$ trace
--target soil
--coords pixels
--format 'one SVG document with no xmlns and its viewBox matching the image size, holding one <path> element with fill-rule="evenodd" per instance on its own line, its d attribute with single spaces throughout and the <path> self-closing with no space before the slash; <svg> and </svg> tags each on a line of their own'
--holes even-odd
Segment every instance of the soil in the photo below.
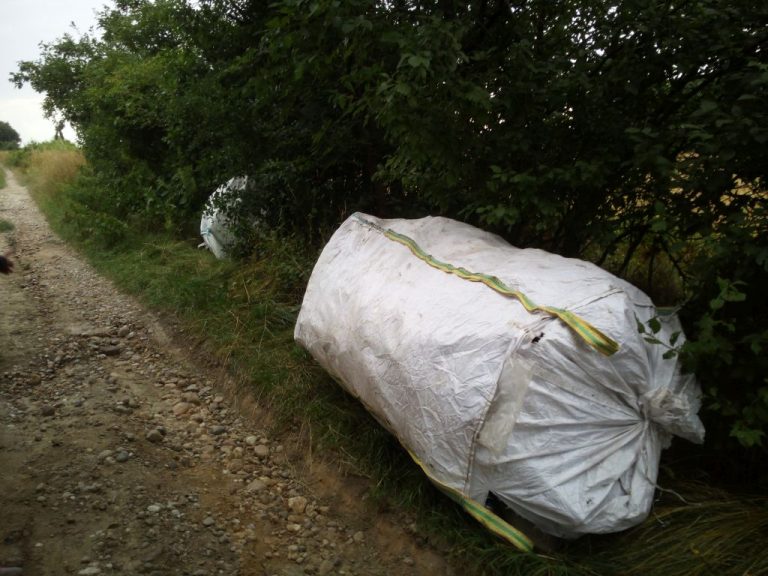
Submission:
<svg viewBox="0 0 768 576">
<path fill-rule="evenodd" d="M 182 575 L 450 575 L 458 571 L 419 534 L 411 519 L 378 510 L 366 500 L 367 481 L 343 476 L 333 465 L 308 456 L 305 445 L 288 438 L 271 437 L 265 424 L 268 417 L 251 398 L 242 397 L 224 372 L 207 365 L 172 327 L 120 292 L 53 234 L 26 190 L 7 172 L 8 186 L 0 191 L 0 219 L 13 223 L 14 229 L 0 234 L 0 254 L 11 250 L 16 271 L 0 280 L 0 573 L 32 576 L 117 574 Z"/>
</svg>

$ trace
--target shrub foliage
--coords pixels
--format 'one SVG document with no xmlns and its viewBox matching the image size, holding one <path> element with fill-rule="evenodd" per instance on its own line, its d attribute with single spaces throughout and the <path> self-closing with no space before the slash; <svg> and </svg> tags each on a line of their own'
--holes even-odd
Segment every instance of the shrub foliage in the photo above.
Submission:
<svg viewBox="0 0 768 576">
<path fill-rule="evenodd" d="M 4 121 L 0 121 L 0 150 L 13 150 L 18 148 L 21 141 L 21 138 L 17 131 L 8 123 Z"/>
<path fill-rule="evenodd" d="M 768 427 L 768 241 L 765 187 L 768 153 L 768 4 L 749 0 L 658 1 L 512 0 L 274 0 L 117 0 L 99 16 L 100 34 L 68 35 L 44 46 L 39 60 L 22 63 L 13 79 L 46 93 L 45 109 L 75 125 L 93 173 L 90 184 L 104 198 L 97 203 L 110 217 L 181 230 L 197 215 L 210 191 L 233 175 L 247 174 L 252 182 L 236 207 L 243 224 L 259 219 L 267 230 L 316 247 L 341 220 L 357 209 L 385 216 L 448 215 L 496 232 L 514 243 L 590 259 L 638 283 L 661 303 L 680 306 L 690 342 L 680 349 L 666 342 L 703 381 L 714 446 L 727 449 L 734 440 L 760 455 Z"/>
</svg>

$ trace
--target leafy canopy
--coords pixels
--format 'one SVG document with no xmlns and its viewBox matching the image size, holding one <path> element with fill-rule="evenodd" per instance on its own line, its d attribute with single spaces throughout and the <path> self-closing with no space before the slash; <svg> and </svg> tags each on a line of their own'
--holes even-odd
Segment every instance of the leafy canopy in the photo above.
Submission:
<svg viewBox="0 0 768 576">
<path fill-rule="evenodd" d="M 316 246 L 353 210 L 366 210 L 382 216 L 447 215 L 495 231 L 514 243 L 593 260 L 640 285 L 661 303 L 679 305 L 690 341 L 680 352 L 704 384 L 715 442 L 727 449 L 731 435 L 744 446 L 760 446 L 768 429 L 768 239 L 765 184 L 768 161 L 768 3 L 745 0 L 614 1 L 582 0 L 433 0 L 275 0 L 118 0 L 99 16 L 100 36 L 65 37 L 44 47 L 38 61 L 23 62 L 13 79 L 46 93 L 45 110 L 64 116 L 76 128 L 95 175 L 94 203 L 114 217 L 180 229 L 193 220 L 211 190 L 234 175 L 249 175 L 251 184 L 232 212 L 242 224 L 244 244 L 252 247 L 253 221 Z"/>
<path fill-rule="evenodd" d="M 6 150 L 17 149 L 21 141 L 21 138 L 17 131 L 8 123 L 4 121 L 0 121 L 0 150 Z"/>
</svg>

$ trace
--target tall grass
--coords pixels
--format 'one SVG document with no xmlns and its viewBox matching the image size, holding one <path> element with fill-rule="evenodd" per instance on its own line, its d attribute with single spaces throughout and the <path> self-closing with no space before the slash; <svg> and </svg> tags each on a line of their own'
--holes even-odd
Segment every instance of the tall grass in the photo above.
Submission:
<svg viewBox="0 0 768 576">
<path fill-rule="evenodd" d="M 0 151 L 0 190 L 6 187 L 7 183 L 6 179 L 5 172 L 2 167 L 7 157 L 8 153 L 7 151 Z M 0 219 L 0 233 L 8 232 L 14 230 L 14 225 L 10 222 L 1 218 Z"/>
<path fill-rule="evenodd" d="M 4 170 L 2 169 L 2 165 L 3 161 L 8 154 L 5 152 L 0 152 L 0 190 L 6 187 L 7 184 Z M 14 227 L 12 223 L 4 219 L 0 218 L 0 233 L 12 231 Z"/>
<path fill-rule="evenodd" d="M 63 186 L 74 181 L 80 170 L 85 164 L 84 154 L 73 144 L 63 140 L 44 143 L 35 143 L 19 150 L 6 153 L 4 162 L 16 171 L 23 183 L 27 185 L 36 194 L 43 197 L 54 197 Z"/>
<path fill-rule="evenodd" d="M 633 539 L 621 538 L 621 559 L 632 567 L 631 574 L 677 574 L 689 576 L 705 576 L 720 574 L 755 576 L 768 573 L 768 556 L 763 546 L 768 540 L 768 496 L 737 496 L 706 485 L 683 481 L 678 487 L 680 491 L 677 495 L 668 494 L 657 504 L 649 521 L 631 532 Z M 595 554 L 594 560 L 607 565 L 614 561 L 615 551 L 606 548 Z"/>
<path fill-rule="evenodd" d="M 369 499 L 381 509 L 394 508 L 417 518 L 420 538 L 438 545 L 465 567 L 467 574 L 537 576 L 658 575 L 662 576 L 757 575 L 768 573 L 768 503 L 763 496 L 740 496 L 677 478 L 675 463 L 667 461 L 659 484 L 674 491 L 662 492 L 652 515 L 639 527 L 616 535 L 585 537 L 550 555 L 521 554 L 480 528 L 429 483 L 397 443 L 356 401 L 347 395 L 293 343 L 292 334 L 300 297 L 316 255 L 304 253 L 291 243 L 263 237 L 255 256 L 246 261 L 217 261 L 207 252 L 195 249 L 198 237 L 176 238 L 161 234 L 141 234 L 125 226 L 116 237 L 98 237 L 98 214 L 83 204 L 94 190 L 84 193 L 72 179 L 83 162 L 75 150 L 47 150 L 29 154 L 22 164 L 25 178 L 54 228 L 82 249 L 97 269 L 154 308 L 172 313 L 182 320 L 187 331 L 206 352 L 230 368 L 248 392 L 270 410 L 272 427 L 297 431 L 308 451 L 336 461 L 341 470 L 370 479 Z M 104 229 L 112 226 L 104 214 Z M 683 468 L 678 478 L 690 477 Z"/>
</svg>

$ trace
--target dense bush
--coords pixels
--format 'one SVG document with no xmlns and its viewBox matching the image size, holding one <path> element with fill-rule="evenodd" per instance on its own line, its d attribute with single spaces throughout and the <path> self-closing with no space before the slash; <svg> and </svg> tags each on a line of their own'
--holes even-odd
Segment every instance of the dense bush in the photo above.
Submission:
<svg viewBox="0 0 768 576">
<path fill-rule="evenodd" d="M 255 184 L 236 207 L 244 223 L 257 219 L 272 231 L 316 246 L 350 212 L 363 209 L 384 216 L 450 215 L 501 234 L 512 242 L 591 259 L 635 281 L 663 303 L 679 305 L 691 343 L 678 351 L 703 382 L 716 445 L 727 450 L 732 439 L 760 454 L 768 427 L 768 299 L 768 241 L 765 182 L 768 165 L 768 4 L 744 0 L 652 1 L 550 1 L 279 0 L 269 3 L 252 0 L 117 0 L 99 19 L 101 36 L 64 37 L 44 47 L 39 61 L 22 63 L 14 79 L 46 93 L 46 108 L 75 125 L 111 217 L 124 220 L 128 217 L 177 230 L 190 225 L 209 192 L 231 176 L 247 174 Z"/>
<path fill-rule="evenodd" d="M 0 150 L 13 150 L 18 148 L 21 141 L 21 138 L 17 131 L 8 123 L 0 120 Z"/>
</svg>

